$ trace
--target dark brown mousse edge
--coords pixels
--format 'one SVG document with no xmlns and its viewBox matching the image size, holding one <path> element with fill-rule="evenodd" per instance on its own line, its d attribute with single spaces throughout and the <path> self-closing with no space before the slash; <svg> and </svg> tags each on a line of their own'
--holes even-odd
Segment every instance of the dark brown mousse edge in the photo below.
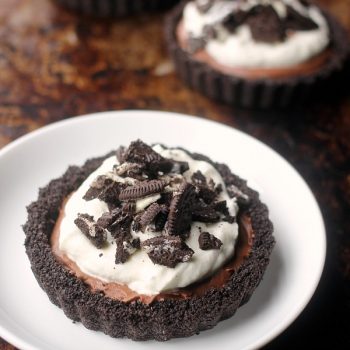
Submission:
<svg viewBox="0 0 350 350">
<path fill-rule="evenodd" d="M 176 4 L 179 0 L 55 0 L 55 2 L 69 9 L 79 13 L 96 17 L 120 17 L 144 12 L 145 11 L 153 11 L 164 10 L 169 8 Z"/>
<path fill-rule="evenodd" d="M 209 65 L 193 58 L 191 54 L 182 49 L 178 43 L 176 36 L 176 28 L 182 17 L 182 12 L 187 1 L 183 1 L 168 14 L 165 21 L 165 37 L 169 53 L 175 65 L 176 70 L 181 78 L 186 82 L 188 86 L 215 100 L 239 107 L 264 109 L 275 108 L 285 108 L 294 104 L 297 106 L 313 99 L 321 94 L 330 94 L 330 83 L 335 85 L 343 80 L 343 68 L 348 63 L 350 47 L 348 33 L 337 20 L 327 12 L 323 11 L 329 25 L 331 33 L 331 57 L 318 72 L 308 75 L 277 79 L 247 79 L 223 73 L 213 68 Z"/>
<path fill-rule="evenodd" d="M 232 174 L 226 165 L 214 163 L 207 157 L 197 154 L 190 154 L 196 159 L 203 159 L 215 165 L 227 185 L 233 184 L 249 196 L 252 201 L 247 213 L 250 217 L 255 236 L 250 255 L 232 275 L 228 282 L 220 288 L 209 289 L 204 295 L 183 299 L 166 299 L 147 304 L 137 301 L 126 303 L 106 297 L 103 293 L 93 293 L 83 281 L 78 279 L 56 260 L 51 249 L 50 237 L 64 199 L 79 187 L 82 182 L 98 167 L 107 156 L 89 160 L 81 167 L 71 166 L 61 178 L 53 180 L 45 187 L 40 189 L 38 199 L 27 207 L 28 219 L 23 228 L 26 235 L 25 246 L 32 270 L 39 284 L 49 297 L 52 303 L 60 307 L 71 320 L 82 322 L 85 327 L 92 330 L 101 331 L 113 337 L 127 337 L 134 340 L 145 340 L 152 339 L 163 341 L 177 337 L 187 337 L 213 327 L 221 320 L 231 317 L 239 307 L 248 301 L 261 280 L 268 264 L 275 241 L 272 235 L 273 227 L 268 217 L 268 209 L 259 199 L 259 194 L 248 187 L 245 181 Z"/>
</svg>

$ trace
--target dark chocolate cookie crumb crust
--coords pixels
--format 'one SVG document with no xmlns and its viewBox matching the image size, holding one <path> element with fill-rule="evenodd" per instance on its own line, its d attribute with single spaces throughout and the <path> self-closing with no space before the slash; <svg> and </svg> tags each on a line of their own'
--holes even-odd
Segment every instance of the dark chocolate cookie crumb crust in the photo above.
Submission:
<svg viewBox="0 0 350 350">
<path fill-rule="evenodd" d="M 78 279 L 56 260 L 51 250 L 50 237 L 64 199 L 80 185 L 108 156 L 89 160 L 81 167 L 69 167 L 65 174 L 59 178 L 51 181 L 46 187 L 40 189 L 38 200 L 28 206 L 28 220 L 23 228 L 26 235 L 25 246 L 33 272 L 39 284 L 48 295 L 52 303 L 60 307 L 71 320 L 82 322 L 85 327 L 92 330 L 101 331 L 113 337 L 127 337 L 134 340 L 145 340 L 152 339 L 164 341 L 177 337 L 188 337 L 215 326 L 219 321 L 231 317 L 241 305 L 247 302 L 260 282 L 269 262 L 269 258 L 275 242 L 272 235 L 273 227 L 269 219 L 267 206 L 260 202 L 258 193 L 247 187 L 246 182 L 231 173 L 226 165 L 210 162 L 215 165 L 227 185 L 233 184 L 251 197 L 251 204 L 247 210 L 251 218 L 255 237 L 250 255 L 222 288 L 212 288 L 203 295 L 185 299 L 168 299 L 147 304 L 137 301 L 125 303 L 106 297 L 103 293 L 93 293 L 83 281 Z M 207 159 L 209 158 L 193 153 L 195 159 Z"/>
<path fill-rule="evenodd" d="M 147 11 L 165 10 L 176 4 L 179 0 L 54 0 L 59 4 L 67 8 L 83 14 L 98 17 L 120 17 L 140 13 Z"/>
<path fill-rule="evenodd" d="M 330 29 L 331 42 L 330 49 L 332 50 L 331 57 L 319 71 L 313 74 L 280 79 L 246 79 L 232 75 L 225 74 L 200 61 L 193 59 L 191 54 L 182 49 L 178 43 L 176 36 L 176 28 L 182 16 L 183 9 L 187 1 L 183 1 L 168 14 L 165 23 L 165 37 L 169 52 L 179 75 L 186 83 L 190 87 L 206 96 L 215 100 L 239 107 L 264 109 L 289 107 L 293 105 L 298 106 L 315 98 L 327 97 L 330 93 L 329 84 L 336 86 L 344 81 L 343 70 L 349 59 L 350 46 L 348 33 L 335 18 L 326 12 L 322 12 L 327 19 Z"/>
</svg>

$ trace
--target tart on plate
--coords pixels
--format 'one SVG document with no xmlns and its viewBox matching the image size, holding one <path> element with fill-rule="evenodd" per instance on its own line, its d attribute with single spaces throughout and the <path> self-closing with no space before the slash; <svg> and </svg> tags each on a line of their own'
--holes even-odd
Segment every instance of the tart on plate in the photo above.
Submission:
<svg viewBox="0 0 350 350">
<path fill-rule="evenodd" d="M 150 146 L 138 140 L 105 156 L 88 160 L 82 167 L 71 166 L 63 176 L 52 181 L 39 191 L 39 198 L 28 207 L 28 219 L 24 227 L 26 237 L 25 246 L 35 277 L 52 302 L 61 308 L 70 319 L 82 322 L 85 327 L 103 332 L 113 337 L 126 337 L 136 340 L 154 339 L 162 341 L 177 337 L 187 337 L 213 327 L 221 320 L 231 317 L 241 305 L 247 302 L 262 279 L 274 244 L 273 227 L 268 217 L 268 208 L 260 201 L 258 193 L 248 187 L 245 181 L 234 175 L 226 165 L 214 162 L 205 156 L 179 148 L 169 148 L 159 144 Z"/>
</svg>

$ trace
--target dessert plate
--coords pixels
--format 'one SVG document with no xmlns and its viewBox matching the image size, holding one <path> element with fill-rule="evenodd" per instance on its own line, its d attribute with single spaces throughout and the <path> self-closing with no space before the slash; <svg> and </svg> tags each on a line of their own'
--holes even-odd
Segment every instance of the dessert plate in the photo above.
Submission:
<svg viewBox="0 0 350 350">
<path fill-rule="evenodd" d="M 301 177 L 283 158 L 259 141 L 237 130 L 211 121 L 172 113 L 145 111 L 124 111 L 99 113 L 58 122 L 31 133 L 10 144 L 0 151 L 0 221 L 2 226 L 0 234 L 0 336 L 23 350 L 110 349 L 121 348 L 127 350 L 188 349 L 197 348 L 212 349 L 219 344 L 222 350 L 254 349 L 262 346 L 278 335 L 292 323 L 308 303 L 316 288 L 323 269 L 326 247 L 324 224 L 317 204 L 311 192 Z M 221 323 L 213 329 L 192 337 L 172 340 L 166 343 L 148 342 L 136 342 L 126 339 L 113 339 L 101 333 L 87 330 L 80 324 L 73 324 L 62 311 L 52 304 L 38 285 L 31 271 L 23 244 L 24 236 L 21 226 L 26 220 L 26 205 L 37 198 L 37 190 L 52 179 L 61 175 L 70 164 L 81 164 L 88 158 L 102 155 L 122 144 L 127 144 L 138 137 L 149 143 L 160 142 L 172 146 L 181 146 L 193 151 L 203 153 L 216 160 L 227 163 L 235 173 L 249 180 L 249 185 L 261 192 L 262 200 L 269 206 L 271 219 L 275 227 L 276 246 L 271 257 L 271 261 L 263 280 L 248 304 L 239 309 L 234 317 Z"/>
</svg>

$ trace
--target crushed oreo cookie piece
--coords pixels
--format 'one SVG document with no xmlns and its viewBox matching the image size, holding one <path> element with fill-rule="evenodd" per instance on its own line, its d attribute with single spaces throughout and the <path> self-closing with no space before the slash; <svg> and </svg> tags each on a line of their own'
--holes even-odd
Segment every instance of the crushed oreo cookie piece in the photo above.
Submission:
<svg viewBox="0 0 350 350">
<path fill-rule="evenodd" d="M 288 30 L 305 31 L 314 30 L 318 28 L 318 25 L 310 18 L 304 16 L 297 11 L 291 6 L 287 6 L 287 15 L 285 21 L 285 28 Z"/>
<path fill-rule="evenodd" d="M 155 178 L 158 172 L 168 173 L 171 169 L 173 165 L 171 160 L 164 158 L 160 154 L 156 152 L 149 146 L 140 140 L 132 142 L 124 154 L 124 158 L 125 162 L 132 163 L 136 163 L 142 165 L 144 170 L 148 175 Z"/>
<path fill-rule="evenodd" d="M 119 199 L 119 195 L 121 190 L 127 186 L 122 183 L 114 181 L 114 180 L 104 175 L 101 175 L 96 178 L 91 185 L 89 189 L 84 196 L 83 199 L 89 201 L 97 198 L 106 203 L 112 208 L 118 206 L 120 203 Z"/>
<path fill-rule="evenodd" d="M 170 268 L 174 268 L 178 263 L 188 262 L 191 258 L 194 253 L 194 251 L 190 248 L 182 241 L 180 237 L 164 236 L 159 236 L 147 240 L 142 243 L 141 246 L 146 252 L 152 261 L 153 263 L 166 266 Z"/>
<path fill-rule="evenodd" d="M 123 163 L 119 165 L 114 167 L 114 171 L 118 176 L 123 177 L 130 177 L 139 180 L 144 180 L 145 178 L 145 174 L 143 174 L 144 166 L 136 163 Z"/>
<path fill-rule="evenodd" d="M 207 205 L 203 203 L 198 203 L 194 208 L 192 212 L 192 217 L 193 221 L 197 221 L 207 223 L 214 223 L 219 221 L 220 220 L 220 216 L 215 209 L 211 206 Z"/>
<path fill-rule="evenodd" d="M 163 205 L 162 204 L 161 209 L 157 216 L 155 217 L 154 222 L 154 230 L 157 232 L 162 231 L 165 227 L 165 225 L 167 221 L 169 213 L 169 210 L 167 206 Z"/>
<path fill-rule="evenodd" d="M 174 194 L 173 198 L 171 202 L 170 207 L 168 218 L 167 225 L 168 234 L 172 236 L 180 236 L 188 234 L 191 226 L 192 218 L 192 208 L 194 204 L 195 196 L 195 188 L 192 184 L 184 182 L 180 187 L 178 193 Z"/>
<path fill-rule="evenodd" d="M 210 204 L 211 203 L 216 199 L 217 195 L 217 193 L 208 187 L 207 187 L 202 186 L 198 188 L 198 192 L 197 194 L 199 198 L 203 200 L 206 204 Z"/>
<path fill-rule="evenodd" d="M 171 160 L 172 164 L 172 166 L 170 172 L 176 174 L 182 174 L 187 171 L 189 170 L 189 166 L 188 162 L 182 161 L 177 161 Z"/>
<path fill-rule="evenodd" d="M 146 197 L 150 195 L 156 194 L 162 192 L 162 191 L 166 185 L 166 182 L 162 180 L 151 180 L 149 181 L 145 181 L 141 182 L 138 184 L 133 186 L 129 186 L 120 192 L 119 198 L 124 201 L 127 200 L 134 200 Z"/>
<path fill-rule="evenodd" d="M 213 205 L 213 209 L 218 212 L 223 214 L 224 215 L 228 215 L 229 211 L 227 207 L 227 201 L 225 200 L 221 200 L 223 201 L 215 202 Z"/>
<path fill-rule="evenodd" d="M 232 13 L 224 19 L 223 24 L 223 25 L 230 33 L 234 33 L 238 27 L 244 23 L 247 19 L 249 15 L 249 12 L 247 11 L 238 10 L 238 11 Z"/>
<path fill-rule="evenodd" d="M 197 170 L 199 171 L 194 172 L 191 177 L 192 183 L 196 186 L 205 186 L 207 185 L 207 181 L 206 178 L 201 171 Z"/>
<path fill-rule="evenodd" d="M 161 206 L 157 203 L 152 203 L 143 213 L 140 219 L 141 230 L 144 231 L 148 225 L 152 223 L 158 214 L 161 210 Z"/>
<path fill-rule="evenodd" d="M 216 237 L 208 232 L 202 232 L 199 236 L 198 240 L 200 249 L 204 250 L 221 249 L 219 248 L 223 245 L 222 244 L 221 240 Z"/>
<path fill-rule="evenodd" d="M 129 201 L 131 202 L 124 202 L 122 206 L 122 213 L 130 215 L 133 215 L 136 209 L 136 203 L 133 201 Z"/>
<path fill-rule="evenodd" d="M 97 221 L 97 225 L 105 229 L 108 229 L 111 224 L 115 221 L 117 220 L 121 213 L 121 210 L 118 208 L 115 209 L 109 212 L 105 212 Z"/>
<path fill-rule="evenodd" d="M 105 230 L 100 226 L 95 223 L 93 217 L 87 214 L 78 214 L 78 216 L 74 221 L 75 224 L 86 237 L 90 240 L 92 244 L 98 248 L 102 248 L 104 245 L 107 239 L 107 234 Z"/>
<path fill-rule="evenodd" d="M 283 41 L 285 34 L 281 19 L 280 18 L 277 13 L 271 5 L 266 6 L 264 5 L 258 5 L 251 11 L 246 21 L 250 28 L 253 37 L 255 41 L 259 42 L 263 42 L 272 43 Z"/>
<path fill-rule="evenodd" d="M 113 221 L 109 224 L 108 229 L 113 237 L 118 240 L 119 239 L 126 240 L 130 238 L 131 234 L 131 226 L 133 219 L 133 215 L 123 212 L 122 209 L 117 210 L 113 214 Z"/>
<path fill-rule="evenodd" d="M 117 264 L 121 264 L 125 263 L 132 254 L 136 252 L 136 250 L 140 249 L 140 241 L 137 237 L 137 239 L 131 240 L 131 241 L 119 239 L 117 241 L 117 246 L 115 258 L 115 263 Z"/>
</svg>

